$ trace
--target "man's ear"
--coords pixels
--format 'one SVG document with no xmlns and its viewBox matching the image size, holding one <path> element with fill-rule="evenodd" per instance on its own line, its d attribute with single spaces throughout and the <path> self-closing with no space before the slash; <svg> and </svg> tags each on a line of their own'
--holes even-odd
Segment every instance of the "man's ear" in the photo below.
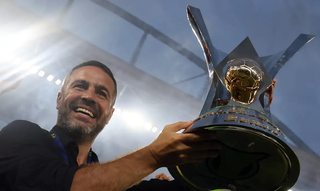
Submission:
<svg viewBox="0 0 320 191">
<path fill-rule="evenodd" d="M 59 109 L 62 97 L 62 95 L 61 91 L 59 91 L 57 96 L 56 103 L 56 109 Z"/>
<path fill-rule="evenodd" d="M 110 112 L 107 120 L 106 125 L 108 124 L 113 115 L 115 108 L 112 108 Z"/>
</svg>

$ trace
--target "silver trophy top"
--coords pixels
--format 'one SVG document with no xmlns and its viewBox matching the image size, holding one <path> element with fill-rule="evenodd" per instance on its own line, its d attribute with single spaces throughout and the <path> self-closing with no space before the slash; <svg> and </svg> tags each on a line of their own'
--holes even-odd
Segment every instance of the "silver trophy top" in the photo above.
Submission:
<svg viewBox="0 0 320 191">
<path fill-rule="evenodd" d="M 207 95 L 214 97 L 213 100 L 207 100 L 202 111 L 210 109 L 214 100 L 222 100 L 229 96 L 228 105 L 248 106 L 251 108 L 256 109 L 270 115 L 268 96 L 265 92 L 272 84 L 272 80 L 285 63 L 300 49 L 314 38 L 314 35 L 300 34 L 290 46 L 285 50 L 273 55 L 263 57 L 259 57 L 249 38 L 250 37 L 245 38 L 231 53 L 227 54 L 219 50 L 213 46 L 206 26 L 199 9 L 191 6 L 187 6 L 187 15 L 189 23 L 203 50 L 208 70 L 209 77 L 214 85 L 215 91 L 210 91 L 211 95 Z"/>
</svg>

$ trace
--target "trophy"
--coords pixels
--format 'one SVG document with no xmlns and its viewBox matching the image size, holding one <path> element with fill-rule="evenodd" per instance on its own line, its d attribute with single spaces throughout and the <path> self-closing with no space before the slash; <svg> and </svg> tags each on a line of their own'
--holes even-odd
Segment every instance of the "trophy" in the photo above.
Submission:
<svg viewBox="0 0 320 191">
<path fill-rule="evenodd" d="M 277 126 L 271 121 L 269 94 L 265 92 L 272 84 L 272 80 L 284 64 L 302 47 L 313 39 L 313 35 L 300 34 L 287 49 L 276 54 L 263 57 L 259 57 L 248 37 L 243 40 L 229 55 L 213 47 L 203 19 L 199 9 L 187 6 L 187 14 L 189 23 L 203 50 L 211 82 L 211 86 L 200 114 L 189 132 L 214 130 L 217 134 L 217 140 L 222 143 L 223 147 L 216 158 L 208 158 L 202 162 L 186 164 L 168 168 L 172 176 L 182 184 L 193 190 L 205 191 L 212 190 L 251 191 L 286 191 L 293 186 L 299 177 L 300 169 L 299 160 L 291 148 L 287 145 L 285 136 Z"/>
</svg>

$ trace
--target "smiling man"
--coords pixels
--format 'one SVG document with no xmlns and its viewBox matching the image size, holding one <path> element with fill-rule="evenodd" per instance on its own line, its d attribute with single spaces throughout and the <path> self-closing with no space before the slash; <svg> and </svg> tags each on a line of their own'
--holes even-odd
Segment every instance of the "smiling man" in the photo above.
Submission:
<svg viewBox="0 0 320 191">
<path fill-rule="evenodd" d="M 221 149 L 221 145 L 216 141 L 214 133 L 175 133 L 181 130 L 190 128 L 193 122 L 180 122 L 166 126 L 154 142 L 143 148 L 111 162 L 99 163 L 97 155 L 92 151 L 91 147 L 98 134 L 108 123 L 112 116 L 117 93 L 117 85 L 112 73 L 108 67 L 97 61 L 89 61 L 76 66 L 67 76 L 57 97 L 57 103 L 58 117 L 57 122 L 50 132 L 43 129 L 36 124 L 28 121 L 19 120 L 11 122 L 0 131 L 0 190 L 11 191 L 15 190 L 32 191 L 48 190 L 57 191 L 91 191 L 110 190 L 114 191 L 127 189 L 136 190 L 185 190 L 177 182 L 173 181 L 160 180 L 144 181 L 137 185 L 142 179 L 160 167 L 168 167 L 203 160 L 208 157 L 217 157 L 217 149 Z"/>
<path fill-rule="evenodd" d="M 85 63 L 74 68 L 72 72 L 66 77 L 61 90 L 58 94 L 57 101 L 58 117 L 57 122 L 57 126 L 62 127 L 66 130 L 71 138 L 81 147 L 80 151 L 84 151 L 84 154 L 79 152 L 78 163 L 84 165 L 87 154 L 97 135 L 101 132 L 112 116 L 114 110 L 113 106 L 115 103 L 117 93 L 116 86 L 116 82 L 110 70 L 106 67 L 96 67 L 101 65 L 96 62 L 88 62 L 92 64 L 95 63 L 97 66 L 93 65 L 85 66 L 89 63 Z"/>
</svg>

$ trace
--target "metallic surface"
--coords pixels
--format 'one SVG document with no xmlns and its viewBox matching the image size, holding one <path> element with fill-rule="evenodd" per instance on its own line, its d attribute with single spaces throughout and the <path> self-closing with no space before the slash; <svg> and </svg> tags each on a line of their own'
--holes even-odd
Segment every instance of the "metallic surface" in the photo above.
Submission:
<svg viewBox="0 0 320 191">
<path fill-rule="evenodd" d="M 232 189 L 240 191 L 255 190 L 264 191 L 287 190 L 295 183 L 298 178 L 300 168 L 299 161 L 295 154 L 285 142 L 286 138 L 279 128 L 273 124 L 269 118 L 263 113 L 257 110 L 242 106 L 222 106 L 213 108 L 202 115 L 198 119 L 190 130 L 190 132 L 202 130 L 209 130 L 217 132 L 217 138 L 224 146 L 217 158 L 209 158 L 205 161 L 200 163 L 182 165 L 169 169 L 170 173 L 178 180 L 190 188 L 196 190 Z"/>
<path fill-rule="evenodd" d="M 314 35 L 302 34 L 300 34 L 294 41 L 286 50 L 280 51 L 280 52 L 276 54 L 263 57 L 260 57 L 261 61 L 263 62 L 266 67 L 271 78 L 274 78 L 280 69 L 305 45 L 314 39 L 315 37 Z"/>
<path fill-rule="evenodd" d="M 190 6 L 188 6 L 187 9 L 187 16 L 191 27 L 201 46 L 203 50 L 206 61 L 209 74 L 210 78 L 213 78 L 214 68 L 214 67 L 218 65 L 221 61 L 227 54 L 217 49 L 213 46 L 208 32 L 201 14 L 200 10 Z"/>
<path fill-rule="evenodd" d="M 235 59 L 228 62 L 228 68 L 225 75 L 225 82 L 227 90 L 231 93 L 231 97 L 233 100 L 246 105 L 251 104 L 255 99 L 263 78 L 263 73 L 259 67 L 259 66 L 254 60 L 241 58 L 239 59 Z"/>
<path fill-rule="evenodd" d="M 203 50 L 206 59 L 209 75 L 212 81 L 211 87 L 200 115 L 194 122 L 194 126 L 188 131 L 192 132 L 203 131 L 217 131 L 218 139 L 224 146 L 220 151 L 217 158 L 209 158 L 203 162 L 178 166 L 169 169 L 172 176 L 193 190 L 204 190 L 227 189 L 235 191 L 247 191 L 251 190 L 268 191 L 281 190 L 285 191 L 292 187 L 298 179 L 300 171 L 300 166 L 298 158 L 291 148 L 287 145 L 285 136 L 279 128 L 272 123 L 270 110 L 269 95 L 265 93 L 272 83 L 272 79 L 284 64 L 305 44 L 313 39 L 313 35 L 300 35 L 287 50 L 271 56 L 260 58 L 248 37 L 239 44 L 232 52 L 221 59 L 212 44 L 199 9 L 187 6 L 187 14 L 189 23 Z"/>
</svg>

